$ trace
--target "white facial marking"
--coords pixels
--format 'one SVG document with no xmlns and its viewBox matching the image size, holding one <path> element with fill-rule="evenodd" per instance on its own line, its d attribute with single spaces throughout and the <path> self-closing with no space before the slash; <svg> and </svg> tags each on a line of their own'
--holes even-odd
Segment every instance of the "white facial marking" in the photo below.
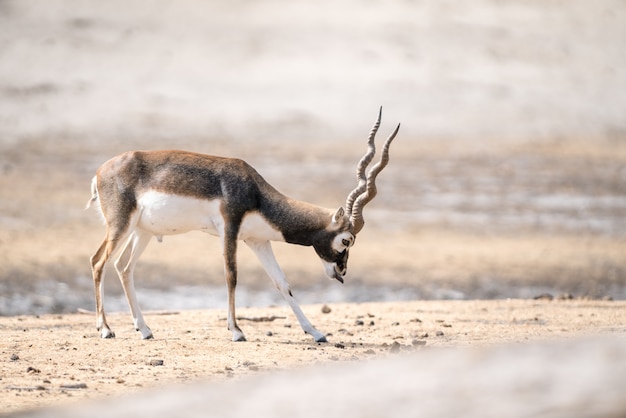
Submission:
<svg viewBox="0 0 626 418">
<path fill-rule="evenodd" d="M 326 274 L 329 279 L 335 279 L 336 271 L 336 263 L 331 263 L 324 260 L 321 260 L 323 264 L 324 268 Z"/>
<path fill-rule="evenodd" d="M 339 234 L 333 239 L 332 248 L 336 251 L 340 253 L 349 248 L 354 244 L 354 236 L 348 232 L 344 232 Z"/>
</svg>

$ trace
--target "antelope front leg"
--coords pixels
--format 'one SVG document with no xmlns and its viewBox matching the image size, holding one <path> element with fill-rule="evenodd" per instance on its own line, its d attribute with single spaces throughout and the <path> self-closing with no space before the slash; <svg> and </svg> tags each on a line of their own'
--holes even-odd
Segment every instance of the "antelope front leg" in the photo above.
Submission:
<svg viewBox="0 0 626 418">
<path fill-rule="evenodd" d="M 228 309 L 227 320 L 228 328 L 232 333 L 232 341 L 237 342 L 247 341 L 246 340 L 245 336 L 237 324 L 235 310 L 235 293 L 237 281 L 236 248 L 237 249 L 236 231 L 230 233 L 232 234 L 225 233 L 222 243 L 224 256 L 224 266 L 227 285 L 228 297 Z"/>
<path fill-rule="evenodd" d="M 316 329 L 312 325 L 303 312 L 292 294 L 284 273 L 276 261 L 271 245 L 270 241 L 265 241 L 245 240 L 246 243 L 256 255 L 259 260 L 277 288 L 281 293 L 290 306 L 297 318 L 304 332 L 311 335 L 316 342 L 327 342 L 325 335 Z"/>
</svg>

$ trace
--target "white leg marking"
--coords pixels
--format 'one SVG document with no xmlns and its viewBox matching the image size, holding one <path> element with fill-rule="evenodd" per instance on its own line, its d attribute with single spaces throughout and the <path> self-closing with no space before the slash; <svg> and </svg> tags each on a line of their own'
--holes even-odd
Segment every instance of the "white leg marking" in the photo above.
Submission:
<svg viewBox="0 0 626 418">
<path fill-rule="evenodd" d="M 270 241 L 266 241 L 246 240 L 245 242 L 258 258 L 263 266 L 266 272 L 272 280 L 274 284 L 281 293 L 290 306 L 297 318 L 304 332 L 310 334 L 316 342 L 327 342 L 326 338 L 321 332 L 314 328 L 310 322 L 306 317 L 295 299 L 292 295 L 286 277 L 275 258 Z"/>
<path fill-rule="evenodd" d="M 120 279 L 132 313 L 134 325 L 136 330 L 141 332 L 143 339 L 152 339 L 153 335 L 150 329 L 146 324 L 140 309 L 137 299 L 134 284 L 134 269 L 138 260 L 152 237 L 151 233 L 135 230 L 131 235 L 119 258 L 115 262 L 115 267 Z"/>
</svg>

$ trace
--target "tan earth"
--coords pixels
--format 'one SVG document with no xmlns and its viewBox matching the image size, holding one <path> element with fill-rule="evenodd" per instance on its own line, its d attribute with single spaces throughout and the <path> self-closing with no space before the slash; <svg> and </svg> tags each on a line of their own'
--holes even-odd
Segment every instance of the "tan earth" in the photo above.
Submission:
<svg viewBox="0 0 626 418">
<path fill-rule="evenodd" d="M 0 319 L 3 345 L 0 351 L 0 397 L 4 413 L 45 406 L 71 405 L 81 400 L 101 398 L 138 392 L 166 384 L 237 379 L 253 374 L 266 374 L 273 371 L 314 366 L 323 363 L 360 361 L 413 351 L 438 350 L 444 347 L 481 347 L 507 344 L 589 337 L 597 339 L 626 332 L 626 302 L 569 300 L 565 301 L 502 300 L 498 301 L 427 301 L 328 305 L 324 314 L 320 305 L 305 305 L 305 311 L 315 325 L 328 335 L 329 343 L 314 343 L 309 336 L 304 335 L 287 307 L 239 310 L 240 323 L 249 341 L 241 343 L 229 342 L 230 334 L 226 329 L 225 311 L 217 310 L 147 313 L 146 319 L 154 332 L 156 339 L 145 341 L 132 328 L 130 314 L 110 314 L 110 323 L 117 335 L 116 339 L 102 340 L 94 328 L 94 315 L 76 314 L 6 317 Z"/>
</svg>

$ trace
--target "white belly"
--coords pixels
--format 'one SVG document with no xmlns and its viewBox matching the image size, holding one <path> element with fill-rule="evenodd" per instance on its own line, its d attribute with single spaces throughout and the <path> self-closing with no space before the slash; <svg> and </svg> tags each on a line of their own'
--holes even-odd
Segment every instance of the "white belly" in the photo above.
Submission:
<svg viewBox="0 0 626 418">
<path fill-rule="evenodd" d="M 138 200 L 138 207 L 140 215 L 138 222 L 138 227 L 157 236 L 180 234 L 197 230 L 220 236 L 224 233 L 224 221 L 220 209 L 220 199 L 205 200 L 153 191 L 147 191 Z M 269 224 L 259 213 L 249 213 L 244 219 L 240 228 L 238 238 L 242 240 L 254 238 L 260 240 L 284 241 L 282 233 Z"/>
</svg>

